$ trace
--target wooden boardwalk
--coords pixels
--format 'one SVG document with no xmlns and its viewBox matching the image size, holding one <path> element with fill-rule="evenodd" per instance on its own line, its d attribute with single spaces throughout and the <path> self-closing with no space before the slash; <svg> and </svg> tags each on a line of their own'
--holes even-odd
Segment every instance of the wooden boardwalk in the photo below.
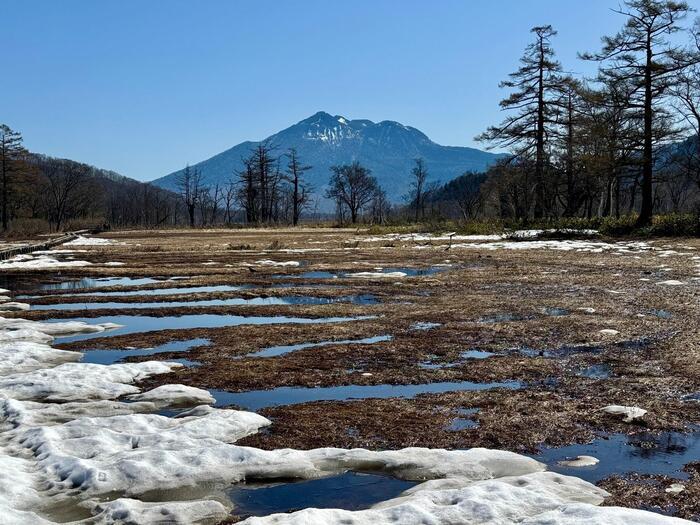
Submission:
<svg viewBox="0 0 700 525">
<path fill-rule="evenodd" d="M 49 249 L 56 246 L 72 240 L 76 238 L 80 235 L 89 232 L 88 230 L 82 230 L 80 231 L 66 233 L 60 236 L 43 242 L 30 244 L 23 246 L 0 250 L 0 260 L 4 260 L 22 254 L 27 254 L 36 251 Z"/>
</svg>

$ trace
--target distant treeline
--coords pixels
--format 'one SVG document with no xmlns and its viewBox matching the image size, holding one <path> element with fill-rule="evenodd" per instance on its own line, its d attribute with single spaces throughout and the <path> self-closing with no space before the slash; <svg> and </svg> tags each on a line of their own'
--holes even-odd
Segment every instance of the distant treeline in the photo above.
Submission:
<svg viewBox="0 0 700 525">
<path fill-rule="evenodd" d="M 147 227 L 176 225 L 185 217 L 178 195 L 156 187 L 129 179 L 113 172 L 70 160 L 55 158 L 27 152 L 22 146 L 22 136 L 5 125 L 0 125 L 0 222 L 3 232 L 21 236 L 53 231 L 98 227 L 106 225 L 117 227 L 138 226 Z"/>
</svg>

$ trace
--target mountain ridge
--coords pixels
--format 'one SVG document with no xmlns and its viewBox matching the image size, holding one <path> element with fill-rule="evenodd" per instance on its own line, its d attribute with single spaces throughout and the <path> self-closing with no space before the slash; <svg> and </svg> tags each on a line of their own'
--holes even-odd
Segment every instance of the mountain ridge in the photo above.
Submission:
<svg viewBox="0 0 700 525">
<path fill-rule="evenodd" d="M 441 184 L 453 179 L 467 171 L 482 172 L 502 156 L 473 148 L 457 146 L 444 146 L 436 143 L 418 129 L 389 119 L 377 122 L 366 119 L 349 119 L 341 115 L 332 115 L 324 111 L 320 111 L 260 141 L 245 141 L 191 166 L 200 169 L 205 184 L 224 183 L 243 167 L 242 158 L 249 155 L 251 149 L 262 142 L 267 141 L 276 147 L 276 154 L 282 154 L 291 147 L 295 147 L 303 163 L 313 166 L 306 175 L 316 194 L 322 196 L 333 165 L 347 163 L 357 160 L 370 169 L 391 200 L 396 203 L 409 191 L 411 170 L 415 158 L 424 158 L 428 168 L 430 180 Z M 155 185 L 172 190 L 176 189 L 178 176 L 182 169 L 152 181 Z"/>
</svg>

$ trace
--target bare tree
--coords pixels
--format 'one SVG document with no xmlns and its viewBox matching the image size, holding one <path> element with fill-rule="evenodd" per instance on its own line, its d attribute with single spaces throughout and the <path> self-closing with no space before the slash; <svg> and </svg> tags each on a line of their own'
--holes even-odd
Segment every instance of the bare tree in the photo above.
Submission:
<svg viewBox="0 0 700 525">
<path fill-rule="evenodd" d="M 179 193 L 186 208 L 189 220 L 189 225 L 192 229 L 195 225 L 195 213 L 198 204 L 202 196 L 201 177 L 201 173 L 195 168 L 193 169 L 188 165 L 177 178 L 177 186 Z"/>
<path fill-rule="evenodd" d="M 236 183 L 233 179 L 227 183 L 224 189 L 223 194 L 224 216 L 224 223 L 228 225 L 232 223 L 233 219 L 233 205 L 235 201 L 237 190 Z"/>
<path fill-rule="evenodd" d="M 391 207 L 384 190 L 378 186 L 377 186 L 374 192 L 370 206 L 372 217 L 372 222 L 376 224 L 384 224 L 388 216 Z"/>
<path fill-rule="evenodd" d="M 426 181 L 428 177 L 428 172 L 423 158 L 417 158 L 411 173 L 413 178 L 411 185 L 413 201 L 415 208 L 415 218 L 416 222 L 423 218 L 425 214 L 424 193 Z"/>
<path fill-rule="evenodd" d="M 65 221 L 72 213 L 84 211 L 88 208 L 87 202 L 90 198 L 87 189 L 87 181 L 90 171 L 90 166 L 60 159 L 50 159 L 44 168 L 43 173 L 46 180 L 45 194 L 48 217 L 50 223 L 56 231 L 60 231 Z"/>
<path fill-rule="evenodd" d="M 326 196 L 334 200 L 340 209 L 347 208 L 352 224 L 356 224 L 360 213 L 374 198 L 378 185 L 370 170 L 362 166 L 359 162 L 356 161 L 348 165 L 333 166 L 331 169 L 333 173 Z"/>
<path fill-rule="evenodd" d="M 308 206 L 311 191 L 303 181 L 303 174 L 313 167 L 305 165 L 301 162 L 295 148 L 290 148 L 287 154 L 288 160 L 286 175 L 286 180 L 291 184 L 292 188 L 291 204 L 292 206 L 292 223 L 295 227 L 298 224 L 302 210 Z"/>
</svg>

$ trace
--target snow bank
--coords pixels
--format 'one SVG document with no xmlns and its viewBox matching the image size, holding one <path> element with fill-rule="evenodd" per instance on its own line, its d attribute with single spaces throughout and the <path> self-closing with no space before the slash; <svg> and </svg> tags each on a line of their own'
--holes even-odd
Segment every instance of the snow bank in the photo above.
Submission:
<svg viewBox="0 0 700 525">
<path fill-rule="evenodd" d="M 10 302 L 4 302 L 0 304 L 0 312 L 24 311 L 28 311 L 30 309 L 30 305 L 26 303 L 8 301 Z"/>
<path fill-rule="evenodd" d="M 104 246 L 109 245 L 124 244 L 110 239 L 105 238 L 87 237 L 81 235 L 75 239 L 70 241 L 63 244 L 65 246 Z"/>
<path fill-rule="evenodd" d="M 221 522 L 228 517 L 229 511 L 220 503 L 213 500 L 190 501 L 161 503 L 146 503 L 133 499 L 121 498 L 113 501 L 96 505 L 92 511 L 97 515 L 90 521 L 96 525 L 103 524 L 107 525 L 127 523 L 132 524 L 180 524 L 197 525 L 216 524 Z"/>
<path fill-rule="evenodd" d="M 0 340 L 7 340 L 7 338 L 12 338 L 13 331 L 23 330 L 28 334 L 32 333 L 40 339 L 45 339 L 46 336 L 54 337 L 71 335 L 85 333 L 97 333 L 120 327 L 121 325 L 111 323 L 89 324 L 79 321 L 49 322 L 33 321 L 16 318 L 6 318 L 0 317 Z"/>
<path fill-rule="evenodd" d="M 35 256 L 29 255 L 19 255 L 12 258 L 0 262 L 0 270 L 13 269 L 38 270 L 49 270 L 62 268 L 81 267 L 92 265 L 88 261 L 72 260 L 60 261 L 54 258 L 44 255 Z"/>
<path fill-rule="evenodd" d="M 38 400 L 54 402 L 69 401 L 77 401 L 89 399 L 115 399 L 124 395 L 136 393 L 140 390 L 131 384 L 154 375 L 167 373 L 184 365 L 157 361 L 149 361 L 138 363 L 123 363 L 111 365 L 104 365 L 88 363 L 66 363 L 52 368 L 37 370 L 0 377 L 0 392 L 13 399 L 26 400 Z"/>
<path fill-rule="evenodd" d="M 130 395 L 128 399 L 136 401 L 145 401 L 152 402 L 159 406 L 193 406 L 203 404 L 211 404 L 215 402 L 214 398 L 208 391 L 189 386 L 176 384 L 169 384 L 160 386 L 152 390 L 139 394 Z"/>
<path fill-rule="evenodd" d="M 22 373 L 53 366 L 68 362 L 79 361 L 83 355 L 79 352 L 75 352 L 55 349 L 45 344 L 27 341 L 19 341 L 15 342 L 10 342 L 0 343 L 0 376 L 6 376 L 12 374 Z"/>
<path fill-rule="evenodd" d="M 241 523 L 246 525 L 354 525 L 497 524 L 558 525 L 571 523 L 593 525 L 626 525 L 677 524 L 689 522 L 641 511 L 611 507 L 596 507 L 607 494 L 603 490 L 576 478 L 545 472 L 488 480 L 472 483 L 460 488 L 443 490 L 422 490 L 380 504 L 371 509 L 362 511 L 350 511 L 331 509 L 307 509 L 289 514 L 277 514 L 260 518 L 249 518 Z"/>
</svg>

